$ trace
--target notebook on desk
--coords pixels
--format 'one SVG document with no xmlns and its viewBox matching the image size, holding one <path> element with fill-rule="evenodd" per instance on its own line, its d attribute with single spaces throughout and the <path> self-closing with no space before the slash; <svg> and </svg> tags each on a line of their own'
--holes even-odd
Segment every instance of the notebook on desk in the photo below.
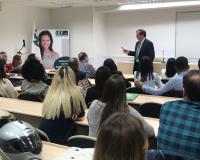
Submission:
<svg viewBox="0 0 200 160">
<path fill-rule="evenodd" d="M 126 93 L 126 97 L 127 101 L 133 101 L 137 98 L 139 94 L 131 93 Z"/>
</svg>

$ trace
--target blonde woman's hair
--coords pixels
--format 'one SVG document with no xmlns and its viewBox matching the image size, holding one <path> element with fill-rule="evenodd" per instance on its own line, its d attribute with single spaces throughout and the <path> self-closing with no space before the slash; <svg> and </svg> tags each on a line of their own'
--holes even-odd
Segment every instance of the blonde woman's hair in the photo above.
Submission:
<svg viewBox="0 0 200 160">
<path fill-rule="evenodd" d="M 44 101 L 42 115 L 47 119 L 54 119 L 59 117 L 61 112 L 63 111 L 65 118 L 72 118 L 75 116 L 79 115 L 81 111 L 81 107 L 86 108 L 85 100 L 84 99 L 78 86 L 76 86 L 76 82 L 74 72 L 69 67 L 65 66 L 58 69 L 55 74 L 51 85 Z"/>
</svg>

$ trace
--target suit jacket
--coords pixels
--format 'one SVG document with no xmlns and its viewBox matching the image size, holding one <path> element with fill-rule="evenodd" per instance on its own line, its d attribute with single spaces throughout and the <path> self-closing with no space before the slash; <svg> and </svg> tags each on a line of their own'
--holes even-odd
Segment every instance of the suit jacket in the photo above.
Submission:
<svg viewBox="0 0 200 160">
<path fill-rule="evenodd" d="M 146 56 L 150 57 L 152 61 L 154 60 L 155 56 L 154 46 L 152 42 L 150 40 L 146 39 L 145 39 L 143 43 L 139 52 L 139 57 L 138 55 L 139 61 L 140 61 L 142 57 Z M 129 51 L 128 55 L 130 56 L 134 56 L 136 55 L 136 51 L 139 44 L 139 41 L 138 41 L 135 46 L 135 51 Z M 134 71 L 136 68 L 136 63 L 134 65 Z M 136 58 L 135 61 L 136 62 Z"/>
</svg>

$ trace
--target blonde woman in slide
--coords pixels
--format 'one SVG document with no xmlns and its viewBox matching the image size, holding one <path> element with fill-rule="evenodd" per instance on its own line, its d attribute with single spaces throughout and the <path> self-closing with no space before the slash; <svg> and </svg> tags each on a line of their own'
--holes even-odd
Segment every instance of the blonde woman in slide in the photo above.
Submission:
<svg viewBox="0 0 200 160">
<path fill-rule="evenodd" d="M 53 45 L 53 38 L 50 32 L 46 30 L 44 31 L 42 31 L 39 35 L 39 46 L 41 55 L 42 63 L 45 69 L 52 69 L 54 68 L 54 64 L 55 60 L 59 58 L 59 54 L 55 52 L 54 51 L 52 47 Z"/>
</svg>

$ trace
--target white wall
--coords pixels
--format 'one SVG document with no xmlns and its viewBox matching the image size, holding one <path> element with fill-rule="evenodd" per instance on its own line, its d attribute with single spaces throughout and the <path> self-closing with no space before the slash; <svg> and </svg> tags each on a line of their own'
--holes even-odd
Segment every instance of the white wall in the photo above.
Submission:
<svg viewBox="0 0 200 160">
<path fill-rule="evenodd" d="M 51 23 L 54 28 L 69 28 L 71 32 L 71 52 L 74 57 L 81 51 L 86 51 L 91 58 L 92 62 L 95 66 L 99 66 L 106 57 L 111 57 L 117 61 L 125 61 L 133 59 L 122 54 L 121 46 L 134 50 L 136 40 L 135 35 L 135 31 L 140 28 L 146 29 L 147 33 L 147 38 L 153 41 L 156 53 L 156 57 L 162 57 L 164 52 L 166 58 L 171 57 L 175 57 L 176 18 L 176 12 L 189 11 L 193 11 L 200 10 L 198 7 L 194 7 L 190 8 L 186 8 L 162 9 L 150 10 L 119 12 L 106 13 L 101 10 L 88 8 L 83 8 L 57 9 L 52 11 L 52 19 Z"/>
<path fill-rule="evenodd" d="M 142 28 L 146 30 L 147 32 L 147 38 L 153 41 L 155 49 L 156 57 L 158 57 L 162 56 L 162 50 L 164 50 L 168 57 L 169 56 L 174 56 L 175 52 L 175 14 L 174 12 L 164 11 L 146 11 L 142 12 L 133 12 L 113 13 L 107 14 L 106 18 L 107 34 L 107 51 L 109 55 L 117 56 L 121 56 L 121 46 L 133 50 L 135 49 L 136 37 L 135 37 L 137 29 Z"/>
<path fill-rule="evenodd" d="M 45 28 L 50 26 L 50 10 L 41 8 L 27 7 L 11 4 L 13 3 L 2 3 L 2 8 L 0 12 L 0 51 L 3 50 L 7 52 L 9 60 L 10 62 L 13 56 L 13 55 L 17 53 L 17 51 L 21 48 L 23 39 L 26 40 L 27 46 L 28 47 L 21 52 L 29 52 L 31 48 L 32 30 L 33 25 L 33 21 L 35 21 L 38 27 L 41 28 Z"/>
<path fill-rule="evenodd" d="M 93 33 L 92 35 L 93 29 L 93 12 L 92 8 L 66 8 L 68 9 L 62 8 L 64 9 L 56 9 L 51 11 L 51 28 L 69 29 L 70 33 L 70 44 L 71 56 L 77 56 L 78 52 L 84 51 L 90 54 L 94 53 L 93 52 Z"/>
<path fill-rule="evenodd" d="M 81 51 L 87 52 L 91 58 L 91 62 L 97 67 L 102 64 L 103 60 L 108 57 L 112 57 L 117 61 L 123 61 L 132 60 L 132 58 L 123 55 L 121 49 L 121 45 L 129 49 L 133 49 L 136 41 L 135 32 L 138 28 L 144 28 L 147 32 L 147 37 L 154 42 L 156 57 L 162 57 L 162 50 L 164 50 L 166 57 L 175 57 L 175 41 L 176 19 L 176 12 L 181 11 L 195 11 L 200 10 L 198 7 L 178 9 L 169 9 L 151 10 L 135 11 L 123 12 L 107 13 L 91 8 L 69 8 L 49 9 L 29 7 L 19 6 L 11 4 L 3 3 L 1 12 L 0 13 L 0 50 L 4 50 L 8 52 L 11 60 L 12 57 L 22 45 L 22 40 L 25 39 L 28 44 L 27 51 L 24 50 L 24 52 L 30 51 L 32 34 L 32 24 L 35 19 L 38 28 L 62 28 L 70 30 L 70 44 L 71 56 L 76 56 Z"/>
</svg>

